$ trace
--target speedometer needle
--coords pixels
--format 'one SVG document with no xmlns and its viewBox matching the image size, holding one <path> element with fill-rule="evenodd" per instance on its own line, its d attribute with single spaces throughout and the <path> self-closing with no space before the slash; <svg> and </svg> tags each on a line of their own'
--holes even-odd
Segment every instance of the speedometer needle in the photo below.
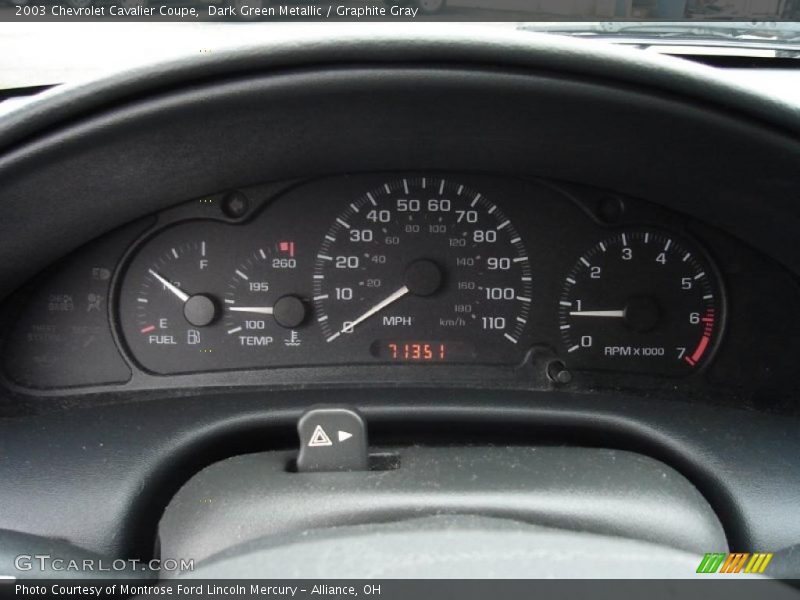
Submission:
<svg viewBox="0 0 800 600">
<path fill-rule="evenodd" d="M 571 316 L 594 317 L 617 318 L 625 318 L 625 310 L 607 310 L 603 311 L 601 310 L 599 311 L 572 311 L 569 313 Z"/>
<path fill-rule="evenodd" d="M 168 290 L 180 299 L 184 303 L 189 300 L 190 296 L 165 278 L 160 275 L 152 269 L 149 269 L 149 273 L 157 280 Z"/>
<path fill-rule="evenodd" d="M 329 342 L 338 337 L 340 334 L 352 331 L 354 327 L 358 325 L 408 294 L 410 290 L 405 284 L 403 286 L 386 298 L 369 309 L 356 319 L 343 325 L 342 329 L 327 340 Z"/>
<path fill-rule="evenodd" d="M 243 307 L 233 306 L 228 308 L 229 311 L 238 312 L 244 312 L 257 314 L 272 315 L 273 313 L 273 307 Z"/>
</svg>

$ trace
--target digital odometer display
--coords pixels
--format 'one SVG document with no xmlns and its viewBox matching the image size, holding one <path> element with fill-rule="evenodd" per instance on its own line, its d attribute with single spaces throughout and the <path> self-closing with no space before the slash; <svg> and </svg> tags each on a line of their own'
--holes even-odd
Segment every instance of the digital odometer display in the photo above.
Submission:
<svg viewBox="0 0 800 600">
<path fill-rule="evenodd" d="M 422 362 L 453 361 L 516 362 L 521 354 L 519 342 L 528 321 L 533 300 L 532 269 L 522 237 L 497 203 L 463 184 L 441 178 L 418 177 L 389 181 L 346 204 L 325 234 L 317 254 L 314 273 L 314 308 L 324 339 L 333 353 L 369 348 L 374 339 L 416 340 L 436 339 L 453 340 L 447 344 L 466 344 L 475 351 L 442 354 L 438 345 L 405 347 L 402 340 L 394 351 L 384 347 L 376 356 L 387 361 L 407 360 Z"/>
<path fill-rule="evenodd" d="M 423 363 L 452 362 L 463 362 L 474 358 L 475 354 L 474 345 L 461 341 L 375 340 L 370 348 L 372 354 L 375 358 L 400 362 Z"/>
</svg>

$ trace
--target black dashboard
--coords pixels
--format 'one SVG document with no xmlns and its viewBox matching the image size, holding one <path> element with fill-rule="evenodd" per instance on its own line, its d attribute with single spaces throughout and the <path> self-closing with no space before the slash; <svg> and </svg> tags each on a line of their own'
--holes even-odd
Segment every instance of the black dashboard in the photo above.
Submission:
<svg viewBox="0 0 800 600">
<path fill-rule="evenodd" d="M 382 382 L 408 386 L 462 383 L 512 389 L 621 390 L 642 394 L 677 389 L 691 397 L 754 407 L 768 391 L 789 391 L 800 321 L 782 309 L 800 302 L 796 282 L 778 265 L 709 225 L 642 200 L 590 187 L 526 178 L 470 173 L 387 173 L 346 175 L 263 185 L 202 196 L 136 222 L 93 242 L 45 272 L 9 303 L 12 317 L 3 337 L 3 366 L 8 385 L 25 393 L 70 394 L 218 386 L 287 385 L 302 379 L 308 385 Z M 761 294 L 749 284 L 757 277 L 770 279 L 770 294 Z"/>
<path fill-rule="evenodd" d="M 630 50 L 547 36 L 472 30 L 439 38 L 415 30 L 269 39 L 261 46 L 147 68 L 83 86 L 48 91 L 0 121 L 0 436 L 0 529 L 62 540 L 103 556 L 157 556 L 159 519 L 181 486 L 209 465 L 241 455 L 296 448 L 298 418 L 313 404 L 354 405 L 369 423 L 371 442 L 382 448 L 449 447 L 455 465 L 465 446 L 569 446 L 639 453 L 674 468 L 707 502 L 731 549 L 780 550 L 800 541 L 796 510 L 800 477 L 796 367 L 800 349 L 800 255 L 797 250 L 800 142 L 800 109 L 726 79 L 719 70 Z M 434 493 L 424 510 L 442 509 Z M 274 477 L 291 478 L 281 465 Z"/>
</svg>

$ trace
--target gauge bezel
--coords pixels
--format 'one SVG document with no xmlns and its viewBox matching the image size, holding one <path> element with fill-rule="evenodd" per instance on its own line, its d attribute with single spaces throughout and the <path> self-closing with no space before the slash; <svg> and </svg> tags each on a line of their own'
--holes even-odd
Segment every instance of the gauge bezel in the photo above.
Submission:
<svg viewBox="0 0 800 600">
<path fill-rule="evenodd" d="M 112 327 L 112 334 L 119 348 L 122 355 L 130 365 L 149 375 L 161 378 L 184 374 L 183 372 L 177 373 L 162 373 L 149 369 L 137 359 L 136 354 L 128 342 L 123 328 L 122 305 L 121 301 L 123 284 L 130 273 L 135 260 L 146 246 L 157 238 L 173 229 L 204 222 L 228 225 L 234 224 L 223 218 L 218 219 L 211 217 L 195 217 L 183 219 L 178 216 L 173 219 L 168 216 L 162 223 L 160 219 L 131 244 L 124 254 L 117 269 L 113 274 L 110 288 L 111 292 L 108 305 L 109 316 Z"/>
<path fill-rule="evenodd" d="M 475 347 L 470 359 L 424 362 L 428 365 L 454 364 L 519 364 L 525 350 L 520 344 L 531 320 L 532 305 L 536 296 L 533 274 L 535 268 L 525 239 L 505 210 L 503 201 L 453 175 L 423 173 L 387 178 L 352 198 L 342 199 L 342 207 L 323 234 L 313 266 L 315 316 L 324 339 L 333 347 L 343 345 L 350 351 L 365 350 L 381 339 L 414 340 L 436 340 L 452 344 L 467 343 Z M 393 309 L 389 305 L 349 336 L 338 324 L 331 326 L 330 309 L 350 308 L 357 312 L 364 312 L 364 298 L 354 302 L 333 300 L 333 277 L 346 282 L 369 302 L 373 304 L 384 298 L 390 289 L 383 288 L 375 294 L 369 294 L 364 283 L 374 273 L 380 282 L 389 267 L 369 264 L 356 270 L 338 268 L 332 264 L 337 252 L 345 251 L 349 256 L 373 253 L 388 258 L 392 269 L 434 260 L 451 284 L 463 276 L 478 286 L 473 290 L 462 290 L 451 287 L 422 301 L 415 301 L 413 291 L 397 303 L 417 305 L 409 318 L 426 320 L 428 311 L 436 310 L 437 316 L 465 321 L 459 328 L 414 323 L 413 329 L 389 329 L 379 324 L 383 314 Z M 464 302 L 472 308 L 503 310 L 503 330 L 477 329 L 478 319 L 488 316 L 477 312 L 447 314 L 447 306 Z M 514 290 L 513 304 L 505 304 L 506 300 L 482 299 L 482 282 L 488 279 L 500 280 L 497 284 Z M 495 233 L 496 243 L 465 242 L 464 246 L 452 250 L 444 243 L 478 230 Z M 514 357 L 506 361 L 490 361 L 477 350 L 481 340 L 489 340 Z M 509 266 L 503 271 L 480 264 L 478 253 L 488 257 L 491 253 L 508 255 Z M 383 231 L 367 242 L 346 239 L 348 231 L 363 231 Z M 389 220 L 368 222 L 369 215 L 373 213 L 389 212 Z M 398 206 L 401 200 L 417 201 L 418 209 L 400 210 Z M 443 223 L 452 228 L 443 233 L 430 231 L 429 226 Z M 432 201 L 438 207 L 445 198 L 452 207 L 445 211 L 429 208 Z M 475 213 L 475 222 L 455 219 L 460 208 L 463 215 Z M 458 264 L 459 258 L 468 258 L 476 262 L 474 273 L 471 267 Z M 400 241 L 392 245 L 377 238 L 391 235 Z M 418 223 L 423 226 L 418 232 L 408 232 L 407 226 Z M 392 364 L 396 362 L 382 359 L 369 351 L 369 357 Z M 401 286 L 402 280 L 389 281 L 389 288 Z M 364 338 L 363 328 L 371 331 L 372 338 Z M 417 256 L 418 244 L 427 249 Z M 361 279 L 356 288 L 353 280 Z"/>
<path fill-rule="evenodd" d="M 728 302 L 727 287 L 722 272 L 708 249 L 690 233 L 666 227 L 660 224 L 636 223 L 632 222 L 617 226 L 606 226 L 603 237 L 598 237 L 594 245 L 588 247 L 572 262 L 571 271 L 591 249 L 597 248 L 599 244 L 624 233 L 654 233 L 676 239 L 681 247 L 699 255 L 713 278 L 712 287 L 716 287 L 719 296 L 715 303 L 719 314 L 715 324 L 714 334 L 699 363 L 683 374 L 658 373 L 654 376 L 675 380 L 690 378 L 703 374 L 712 365 L 717 352 L 723 342 L 727 328 Z M 627 375 L 641 375 L 646 374 L 622 369 L 585 368 L 570 366 L 570 370 L 583 373 L 603 374 L 623 373 Z M 564 361 L 569 361 L 569 355 L 564 353 L 563 342 L 559 347 L 559 354 Z M 560 310 L 556 309 L 556 317 L 560 323 Z M 562 295 L 566 287 L 566 282 L 561 285 Z M 563 296 L 559 295 L 556 302 Z"/>
</svg>

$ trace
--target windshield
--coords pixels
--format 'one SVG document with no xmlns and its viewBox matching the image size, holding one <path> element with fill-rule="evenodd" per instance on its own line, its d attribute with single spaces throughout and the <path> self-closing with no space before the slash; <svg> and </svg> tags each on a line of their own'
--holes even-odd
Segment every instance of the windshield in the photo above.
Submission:
<svg viewBox="0 0 800 600">
<path fill-rule="evenodd" d="M 329 2 L 283 3 L 277 0 L 57 0 L 0 0 L 0 46 L 4 59 L 0 64 L 0 91 L 73 82 L 161 60 L 213 52 L 229 46 L 261 41 L 278 31 L 291 33 L 305 27 L 325 27 L 328 32 L 357 22 L 365 27 L 390 27 L 399 22 L 411 22 L 443 34 L 453 23 L 470 22 L 509 31 L 517 30 L 587 38 L 615 44 L 625 44 L 664 53 L 790 59 L 800 58 L 800 0 L 349 0 L 337 5 Z"/>
</svg>

